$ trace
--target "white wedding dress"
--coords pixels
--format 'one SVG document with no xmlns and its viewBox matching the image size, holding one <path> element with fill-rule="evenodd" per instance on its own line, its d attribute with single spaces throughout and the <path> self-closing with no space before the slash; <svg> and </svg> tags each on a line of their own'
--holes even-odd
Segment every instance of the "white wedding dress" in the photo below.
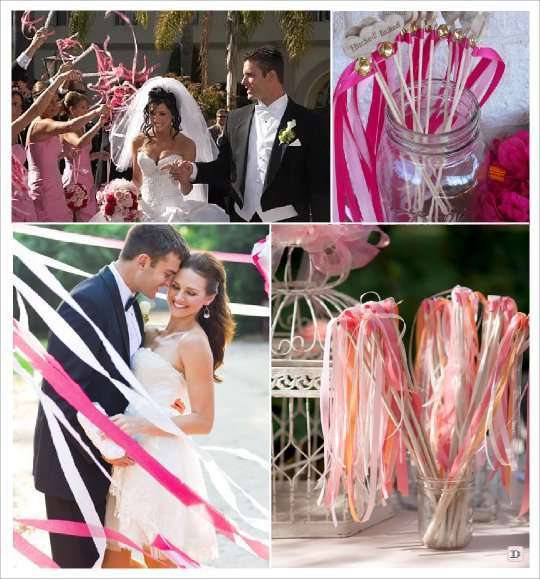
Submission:
<svg viewBox="0 0 540 579">
<path fill-rule="evenodd" d="M 142 175 L 140 207 L 143 214 L 142 221 L 178 223 L 187 222 L 228 222 L 229 218 L 226 212 L 217 205 L 186 197 L 182 193 L 178 182 L 171 178 L 167 171 L 162 170 L 163 167 L 176 161 L 182 161 L 182 156 L 175 154 L 168 155 L 156 162 L 142 150 L 137 153 L 137 159 Z"/>
<path fill-rule="evenodd" d="M 138 465 L 113 468 L 113 480 L 107 501 L 106 526 L 121 532 L 140 546 L 149 546 L 158 533 L 199 563 L 215 559 L 218 555 L 215 529 L 201 514 L 203 507 L 197 506 L 187 508 Z M 185 404 L 185 414 L 190 413 L 189 394 L 184 376 L 164 357 L 148 348 L 140 348 L 133 357 L 133 370 L 136 377 L 155 401 L 173 415 L 177 413 L 170 406 L 179 397 Z M 144 449 L 203 498 L 207 498 L 206 487 L 200 462 L 193 449 L 177 436 L 140 436 L 137 441 Z M 129 405 L 125 414 L 130 413 Z"/>
</svg>

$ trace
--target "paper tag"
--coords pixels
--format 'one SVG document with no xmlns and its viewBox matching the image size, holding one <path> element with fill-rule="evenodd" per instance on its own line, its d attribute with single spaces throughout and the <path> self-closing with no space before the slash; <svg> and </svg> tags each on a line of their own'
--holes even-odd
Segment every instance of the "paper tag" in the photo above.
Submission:
<svg viewBox="0 0 540 579">
<path fill-rule="evenodd" d="M 381 19 L 387 18 L 386 16 L 395 14 L 400 15 L 403 19 L 403 26 L 406 27 L 411 23 L 417 19 L 419 13 L 411 11 L 410 12 L 402 11 L 383 11 L 379 13 Z"/>
<path fill-rule="evenodd" d="M 465 34 L 470 37 L 477 39 L 481 36 L 483 32 L 488 19 L 489 13 L 485 12 L 463 12 L 460 17 L 460 21 Z"/>
<path fill-rule="evenodd" d="M 432 11 L 432 12 L 427 11 L 425 12 L 419 12 L 416 21 L 417 26 L 420 27 L 431 26 L 435 22 L 436 16 L 436 12 Z"/>
<path fill-rule="evenodd" d="M 442 16 L 445 21 L 446 24 L 450 27 L 454 27 L 456 22 L 461 19 L 463 12 L 453 11 L 441 11 Z"/>
<path fill-rule="evenodd" d="M 343 49 L 346 55 L 352 58 L 367 57 L 376 49 L 379 43 L 387 41 L 393 42 L 396 36 L 405 24 L 402 16 L 396 13 L 387 15 L 383 20 L 378 20 L 372 23 L 373 19 L 370 16 L 370 23 L 366 24 L 367 19 L 363 20 L 358 27 L 352 27 L 349 31 L 357 34 L 347 35 L 343 42 Z"/>
</svg>

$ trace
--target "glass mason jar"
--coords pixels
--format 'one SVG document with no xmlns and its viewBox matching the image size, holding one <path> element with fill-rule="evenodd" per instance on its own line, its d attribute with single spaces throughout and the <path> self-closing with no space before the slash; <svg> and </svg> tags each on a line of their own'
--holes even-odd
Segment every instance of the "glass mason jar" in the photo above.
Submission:
<svg viewBox="0 0 540 579">
<path fill-rule="evenodd" d="M 465 221 L 469 220 L 469 206 L 478 181 L 478 175 L 484 154 L 484 146 L 480 130 L 480 109 L 474 94 L 467 89 L 463 90 L 454 109 L 456 93 L 456 82 L 433 79 L 429 101 L 425 82 L 419 103 L 414 99 L 416 118 L 421 124 L 413 124 L 413 117 L 406 99 L 402 97 L 399 89 L 392 94 L 399 110 L 400 102 L 408 124 L 417 130 L 399 124 L 387 105 L 384 129 L 377 155 L 377 179 L 386 221 L 411 222 L 444 222 Z M 417 100 L 417 88 L 414 84 L 414 94 Z"/>
<path fill-rule="evenodd" d="M 483 466 L 475 468 L 474 482 L 473 517 L 475 522 L 489 522 L 498 518 L 499 499 L 498 495 L 499 491 L 498 479 L 498 475 L 492 476 L 492 471 L 486 460 Z"/>
<path fill-rule="evenodd" d="M 461 549 L 467 545 L 472 536 L 473 528 L 473 506 L 474 482 L 472 474 L 465 479 L 457 480 L 426 479 L 418 476 L 417 483 L 417 508 L 420 534 L 424 545 L 429 548 L 441 550 Z"/>
</svg>

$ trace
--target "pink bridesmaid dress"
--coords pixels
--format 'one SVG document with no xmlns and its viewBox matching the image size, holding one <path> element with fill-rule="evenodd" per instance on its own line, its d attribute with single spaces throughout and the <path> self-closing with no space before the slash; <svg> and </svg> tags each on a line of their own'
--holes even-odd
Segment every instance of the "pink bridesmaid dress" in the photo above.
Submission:
<svg viewBox="0 0 540 579">
<path fill-rule="evenodd" d="M 20 144 L 12 145 L 12 222 L 33 222 L 37 221 L 36 213 L 33 200 L 29 194 L 27 172 L 25 167 L 26 159 L 26 152 L 24 147 Z"/>
<path fill-rule="evenodd" d="M 56 135 L 36 142 L 29 141 L 27 145 L 28 165 L 28 182 L 31 193 L 35 200 L 37 220 L 45 222 L 73 222 L 72 212 L 68 209 L 62 183 L 62 177 L 59 170 L 58 161 L 61 150 L 60 137 Z"/>
<path fill-rule="evenodd" d="M 62 182 L 64 187 L 78 183 L 83 186 L 88 193 L 88 202 L 86 206 L 77 212 L 76 220 L 83 222 L 89 221 L 98 211 L 92 170 L 90 158 L 91 149 L 92 145 L 89 143 L 80 148 L 76 148 L 65 141 L 63 143 L 63 149 L 65 157 L 65 168 L 62 177 Z"/>
</svg>

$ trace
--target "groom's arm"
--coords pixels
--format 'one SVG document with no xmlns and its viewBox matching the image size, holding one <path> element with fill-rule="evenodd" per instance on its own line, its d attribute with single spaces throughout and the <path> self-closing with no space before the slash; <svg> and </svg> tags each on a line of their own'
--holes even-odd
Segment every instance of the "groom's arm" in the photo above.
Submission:
<svg viewBox="0 0 540 579">
<path fill-rule="evenodd" d="M 92 401 L 96 401 L 96 388 L 99 382 L 106 379 L 94 371 L 89 365 L 70 350 L 55 334 L 51 332 L 48 343 L 48 353 L 56 359 L 73 381 L 77 383 L 85 393 Z M 59 315 L 72 327 L 95 357 L 99 359 L 102 344 L 96 333 L 84 318 L 64 302 L 58 310 Z M 43 392 L 53 399 L 64 414 L 69 423 L 73 426 L 90 448 L 94 448 L 84 432 L 76 417 L 77 411 L 72 405 L 56 392 L 52 386 L 44 380 L 42 386 Z M 79 295 L 75 298 L 83 310 L 100 328 L 106 322 L 102 318 L 103 307 L 99 307 L 94 301 Z M 77 448 L 86 461 L 91 462 L 91 460 L 78 444 L 74 443 L 72 447 Z M 100 453 L 96 450 L 96 456 Z"/>
<path fill-rule="evenodd" d="M 96 377 L 95 372 L 92 367 L 82 360 L 65 345 L 52 331 L 49 336 L 47 350 L 61 365 L 69 376 L 91 397 L 91 387 Z M 87 321 L 76 311 L 64 302 L 59 308 L 58 313 L 81 339 L 96 358 L 100 357 L 99 352 L 102 347 L 100 339 Z M 65 414 L 67 419 L 75 425 L 76 421 L 76 410 L 48 384 L 44 381 L 46 393 L 54 400 Z M 102 325 L 101 314 L 102 309 L 94 301 L 78 295 L 75 299 L 87 316 L 100 326 Z"/>
<path fill-rule="evenodd" d="M 330 221 L 330 152 L 329 123 L 317 113 L 311 112 L 310 117 L 308 120 L 311 130 L 310 142 L 308 148 L 307 165 L 306 169 L 307 173 L 308 190 L 310 199 L 310 203 L 311 220 L 315 222 L 326 222 Z"/>
</svg>

